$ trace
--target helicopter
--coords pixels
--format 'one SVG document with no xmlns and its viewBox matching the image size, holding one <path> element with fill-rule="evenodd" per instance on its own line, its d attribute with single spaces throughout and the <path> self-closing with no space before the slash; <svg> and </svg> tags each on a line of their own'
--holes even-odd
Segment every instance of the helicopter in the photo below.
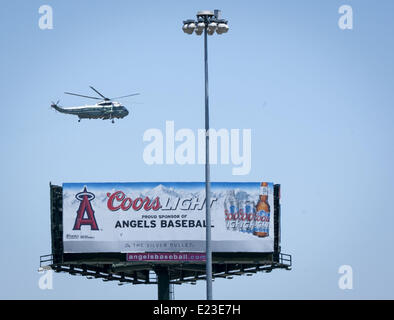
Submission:
<svg viewBox="0 0 394 320">
<path fill-rule="evenodd" d="M 81 119 L 93 119 L 112 120 L 112 123 L 115 123 L 114 119 L 121 119 L 127 116 L 129 112 L 122 104 L 112 100 L 119 99 L 139 95 L 139 93 L 136 93 L 114 98 L 107 98 L 97 90 L 94 87 L 90 86 L 91 89 L 101 97 L 96 97 L 90 96 L 67 92 L 64 94 L 93 99 L 101 101 L 93 105 L 80 106 L 72 107 L 64 107 L 60 106 L 58 100 L 56 103 L 52 102 L 51 107 L 57 111 L 61 113 L 75 115 L 79 117 L 78 122 L 81 122 Z"/>
</svg>

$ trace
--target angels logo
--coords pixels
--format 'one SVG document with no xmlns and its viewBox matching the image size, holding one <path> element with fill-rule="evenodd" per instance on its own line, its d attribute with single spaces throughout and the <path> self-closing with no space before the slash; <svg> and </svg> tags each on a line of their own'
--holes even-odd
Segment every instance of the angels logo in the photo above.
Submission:
<svg viewBox="0 0 394 320">
<path fill-rule="evenodd" d="M 81 225 L 89 225 L 92 230 L 99 230 L 94 214 L 94 211 L 90 202 L 95 199 L 95 195 L 87 190 L 85 185 L 84 191 L 79 193 L 74 197 L 81 202 L 78 210 L 77 211 L 77 215 L 74 226 L 73 230 L 81 230 Z M 84 217 L 86 212 L 86 218 Z"/>
</svg>

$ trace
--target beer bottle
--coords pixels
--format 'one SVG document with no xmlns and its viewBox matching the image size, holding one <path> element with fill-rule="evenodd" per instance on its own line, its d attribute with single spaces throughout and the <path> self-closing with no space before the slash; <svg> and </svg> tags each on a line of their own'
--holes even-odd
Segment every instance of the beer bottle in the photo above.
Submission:
<svg viewBox="0 0 394 320">
<path fill-rule="evenodd" d="M 257 221 L 255 225 L 255 230 L 253 234 L 256 236 L 261 237 L 267 237 L 269 234 L 269 227 L 270 207 L 268 201 L 268 183 L 264 182 L 261 184 L 259 200 L 256 206 L 256 215 Z"/>
</svg>

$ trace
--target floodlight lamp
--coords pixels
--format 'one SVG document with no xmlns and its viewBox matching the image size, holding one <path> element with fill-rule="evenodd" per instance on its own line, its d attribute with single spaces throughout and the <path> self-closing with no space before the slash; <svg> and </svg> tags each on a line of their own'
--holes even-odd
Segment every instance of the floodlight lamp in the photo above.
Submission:
<svg viewBox="0 0 394 320">
<path fill-rule="evenodd" d="M 188 24 L 184 24 L 182 28 L 183 32 L 187 34 L 190 34 L 188 27 Z"/>
<path fill-rule="evenodd" d="M 192 23 L 189 23 L 187 27 L 188 31 L 188 34 L 192 34 L 196 27 L 196 25 L 193 21 Z"/>
<path fill-rule="evenodd" d="M 225 23 L 222 22 L 218 24 L 217 29 L 217 33 L 220 34 L 227 33 L 229 29 L 228 25 Z"/>
<path fill-rule="evenodd" d="M 183 24 L 182 30 L 186 33 L 188 34 L 192 34 L 196 26 L 195 23 L 195 21 L 191 19 L 187 19 L 189 20 L 183 21 L 184 26 Z"/>
<path fill-rule="evenodd" d="M 208 35 L 213 35 L 217 28 L 217 24 L 216 22 L 213 22 L 209 23 L 207 30 Z"/>
<path fill-rule="evenodd" d="M 201 35 L 203 32 L 205 28 L 205 24 L 204 22 L 200 22 L 197 24 L 197 28 L 196 26 L 195 32 L 197 35 Z"/>
</svg>

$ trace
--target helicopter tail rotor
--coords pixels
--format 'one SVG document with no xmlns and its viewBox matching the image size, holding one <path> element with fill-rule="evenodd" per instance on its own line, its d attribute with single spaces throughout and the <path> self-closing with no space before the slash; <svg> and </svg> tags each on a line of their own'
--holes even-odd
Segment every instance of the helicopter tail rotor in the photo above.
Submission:
<svg viewBox="0 0 394 320">
<path fill-rule="evenodd" d="M 56 103 L 52 101 L 51 108 L 52 108 L 57 111 L 59 111 L 60 107 L 59 105 L 60 101 L 59 99 Z"/>
<path fill-rule="evenodd" d="M 59 99 L 56 103 L 52 101 L 51 107 L 52 107 L 59 106 L 57 105 L 61 102 L 60 101 Z"/>
</svg>

